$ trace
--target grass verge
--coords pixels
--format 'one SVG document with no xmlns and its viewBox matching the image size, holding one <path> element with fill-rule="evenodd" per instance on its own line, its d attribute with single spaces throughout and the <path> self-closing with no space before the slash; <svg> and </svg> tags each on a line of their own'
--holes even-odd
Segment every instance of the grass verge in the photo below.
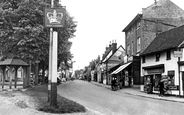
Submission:
<svg viewBox="0 0 184 115">
<path fill-rule="evenodd" d="M 34 98 L 37 105 L 37 108 L 38 110 L 50 113 L 71 113 L 82 112 L 86 112 L 86 111 L 85 107 L 73 101 L 67 99 L 59 95 L 57 95 L 57 107 L 51 107 L 49 102 L 48 101 L 48 94 L 47 85 L 42 85 L 38 86 L 35 87 L 31 88 L 30 88 L 24 92 L 23 93 L 27 95 L 32 96 Z"/>
</svg>

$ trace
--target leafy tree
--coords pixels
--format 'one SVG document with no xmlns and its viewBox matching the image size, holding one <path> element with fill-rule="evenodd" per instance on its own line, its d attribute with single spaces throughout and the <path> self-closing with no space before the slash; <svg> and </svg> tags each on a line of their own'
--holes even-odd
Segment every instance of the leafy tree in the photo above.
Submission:
<svg viewBox="0 0 184 115">
<path fill-rule="evenodd" d="M 44 27 L 44 8 L 46 7 L 50 7 L 48 0 L 3 0 L 5 1 L 1 1 L 0 7 L 0 25 L 1 29 L 0 40 L 0 44 L 1 54 L 2 54 L 4 58 L 15 56 L 17 56 L 27 61 L 31 59 L 33 63 L 35 60 L 39 60 L 44 64 L 48 65 L 49 53 L 49 29 Z M 72 44 L 69 40 L 69 39 L 74 37 L 74 34 L 76 30 L 76 23 L 72 20 L 75 20 L 67 13 L 66 17 L 65 26 L 64 28 L 58 28 L 54 30 L 58 32 L 58 59 L 59 63 L 63 61 L 66 62 L 72 58 L 73 57 L 70 51 L 71 46 Z M 57 0 L 56 0 L 55 5 L 55 6 L 59 7 L 63 6 L 59 5 Z"/>
</svg>

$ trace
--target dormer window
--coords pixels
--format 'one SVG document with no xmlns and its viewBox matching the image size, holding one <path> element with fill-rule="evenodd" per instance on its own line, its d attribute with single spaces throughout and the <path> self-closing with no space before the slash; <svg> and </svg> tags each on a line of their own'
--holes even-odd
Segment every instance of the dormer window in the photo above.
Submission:
<svg viewBox="0 0 184 115">
<path fill-rule="evenodd" d="M 157 53 L 156 56 L 156 61 L 159 61 L 160 59 L 160 53 Z"/>
<path fill-rule="evenodd" d="M 166 52 L 166 60 L 170 60 L 171 58 L 171 51 L 170 50 Z"/>
<path fill-rule="evenodd" d="M 143 56 L 142 59 L 142 63 L 145 63 L 145 56 Z"/>
</svg>

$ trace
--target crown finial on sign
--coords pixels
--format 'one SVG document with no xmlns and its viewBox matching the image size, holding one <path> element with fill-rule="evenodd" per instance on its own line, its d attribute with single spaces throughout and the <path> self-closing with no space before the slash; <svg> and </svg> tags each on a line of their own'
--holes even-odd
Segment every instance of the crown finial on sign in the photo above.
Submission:
<svg viewBox="0 0 184 115">
<path fill-rule="evenodd" d="M 50 23 L 56 23 L 60 24 L 61 19 L 62 21 L 63 14 L 61 13 L 57 13 L 55 9 L 54 9 L 52 14 L 52 12 L 48 12 L 47 15 L 47 17 Z"/>
</svg>

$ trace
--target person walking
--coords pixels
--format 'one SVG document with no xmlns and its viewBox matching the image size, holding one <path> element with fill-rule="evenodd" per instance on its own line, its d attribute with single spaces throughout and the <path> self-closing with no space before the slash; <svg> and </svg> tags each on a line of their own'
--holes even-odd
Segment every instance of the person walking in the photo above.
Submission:
<svg viewBox="0 0 184 115">
<path fill-rule="evenodd" d="M 164 82 L 161 80 L 160 80 L 158 85 L 159 87 L 159 96 L 163 96 L 164 94 Z"/>
</svg>

